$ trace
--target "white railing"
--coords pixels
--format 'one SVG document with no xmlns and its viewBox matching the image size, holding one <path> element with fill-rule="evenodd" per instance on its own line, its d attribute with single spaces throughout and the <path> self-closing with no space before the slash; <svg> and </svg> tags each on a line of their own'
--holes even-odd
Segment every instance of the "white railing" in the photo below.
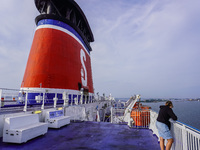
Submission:
<svg viewBox="0 0 200 150">
<path fill-rule="evenodd" d="M 117 104 L 116 107 L 111 107 L 111 123 L 117 124 L 125 122 L 123 120 L 125 108 L 120 106 L 120 105 Z"/>
<path fill-rule="evenodd" d="M 26 96 L 30 94 L 39 93 L 39 95 L 37 95 L 32 99 L 28 98 L 28 102 L 31 101 L 35 101 L 36 103 L 40 103 L 44 101 L 47 102 L 51 101 L 66 100 L 68 103 L 70 97 L 71 103 L 70 104 L 70 105 L 74 104 L 78 104 L 78 100 L 77 97 L 81 95 L 81 94 L 71 94 L 71 98 L 70 96 L 69 98 L 69 94 L 65 92 L 56 92 L 52 90 L 53 91 L 47 90 L 40 91 L 34 90 L 26 90 L 14 89 L 10 89 L 0 88 L 0 92 L 1 106 L 3 106 L 2 103 L 8 105 L 16 104 L 16 102 L 21 103 L 19 104 L 24 104 L 26 100 Z M 85 101 L 89 102 L 93 102 L 94 100 L 95 99 L 90 100 L 88 96 L 82 95 L 82 97 L 85 96 L 85 97 Z M 47 98 L 46 94 L 55 94 L 55 97 L 51 99 Z M 58 94 L 61 95 L 63 97 L 58 99 Z M 65 96 L 62 95 L 67 95 Z M 74 97 L 75 95 L 75 99 Z M 80 102 L 79 103 L 80 105 Z"/>
<path fill-rule="evenodd" d="M 133 109 L 131 113 L 131 118 L 132 116 L 133 122 L 132 127 L 135 128 L 149 128 L 150 122 L 150 110 L 148 109 L 141 110 L 135 109 L 135 110 Z"/>
<path fill-rule="evenodd" d="M 171 131 L 174 141 L 174 142 L 172 145 L 172 146 L 171 150 L 199 150 L 200 148 L 200 132 L 199 130 L 189 126 L 185 124 L 178 121 L 171 121 Z M 153 132 L 153 134 L 156 134 L 158 138 L 159 137 L 158 132 L 156 126 L 156 121 L 158 114 L 155 112 L 151 110 L 150 117 L 151 121 L 149 129 L 151 129 Z"/>
<path fill-rule="evenodd" d="M 172 126 L 172 134 L 174 138 L 174 144 L 172 146 L 172 150 L 178 150 L 176 149 L 183 150 L 199 150 L 200 148 L 200 131 L 198 129 L 194 129 L 194 128 L 187 125 L 183 123 L 176 121 L 176 122 L 171 124 Z"/>
<path fill-rule="evenodd" d="M 103 97 L 98 95 L 98 98 L 95 98 L 95 95 L 89 95 L 85 94 L 81 91 L 78 93 L 67 93 L 67 91 L 62 91 L 64 90 L 59 91 L 54 89 L 43 89 L 39 90 L 29 89 L 12 89 L 0 88 L 0 110 L 3 111 L 12 111 L 11 107 L 15 109 L 17 107 L 21 108 L 19 110 L 21 110 L 25 112 L 30 108 L 29 105 L 36 105 L 37 108 L 41 107 L 41 111 L 47 107 L 49 108 L 53 107 L 55 108 L 59 105 L 60 108 L 61 104 L 63 100 L 63 107 L 74 105 L 79 105 L 86 104 L 103 101 L 110 101 L 110 102 L 114 101 L 114 98 L 110 95 L 109 97 L 105 97 L 105 94 Z M 23 107 L 25 108 L 21 109 Z"/>
<path fill-rule="evenodd" d="M 146 109 L 142 110 L 143 109 L 134 109 L 130 110 L 129 115 L 129 119 L 125 120 L 124 121 L 125 111 L 126 108 L 122 107 L 121 108 L 119 107 L 112 107 L 111 114 L 111 123 L 119 124 L 124 123 L 122 124 L 126 124 L 130 127 L 135 128 L 149 128 L 150 124 L 150 110 Z M 131 122 L 128 122 L 129 121 Z"/>
<path fill-rule="evenodd" d="M 140 106 L 142 107 L 135 108 L 133 109 L 134 106 L 136 102 L 140 97 L 140 95 L 136 95 L 138 96 L 132 97 L 130 98 L 128 103 L 130 104 L 127 107 L 126 103 L 120 101 L 116 102 L 114 107 L 111 108 L 111 123 L 122 124 L 120 123 L 126 124 L 130 127 L 137 128 L 149 128 L 150 122 L 150 110 L 147 108 Z"/>
<path fill-rule="evenodd" d="M 4 105 L 5 101 L 7 104 L 13 104 L 13 102 L 17 102 L 15 101 L 19 99 L 18 98 L 19 90 L 9 89 L 11 90 L 7 89 L 0 89 L 0 95 L 1 103 L 2 105 L 0 106 Z"/>
</svg>

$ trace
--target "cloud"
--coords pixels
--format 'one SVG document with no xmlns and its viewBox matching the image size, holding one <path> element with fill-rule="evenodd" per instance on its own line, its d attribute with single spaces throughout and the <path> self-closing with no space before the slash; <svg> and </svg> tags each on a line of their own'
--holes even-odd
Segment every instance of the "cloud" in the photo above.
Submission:
<svg viewBox="0 0 200 150">
<path fill-rule="evenodd" d="M 1 20 L 0 31 L 0 78 L 1 76 L 0 83 L 0 87 L 9 88 L 19 88 L 22 80 L 30 48 L 34 33 L 35 27 L 34 19 L 37 13 L 36 14 L 36 9 L 33 1 L 25 1 L 27 0 L 20 1 L 20 6 L 18 1 L 11 0 L 7 0 L 2 2 L 0 8 L 0 17 L 2 21 Z"/>
<path fill-rule="evenodd" d="M 92 22 L 92 27 L 96 40 L 93 46 L 93 70 L 95 87 L 101 92 L 110 90 L 113 94 L 120 97 L 124 97 L 133 94 L 129 91 L 140 93 L 147 97 L 165 97 L 198 96 L 198 93 L 189 95 L 184 95 L 188 87 L 192 86 L 199 85 L 198 78 L 196 74 L 200 73 L 198 68 L 199 60 L 198 58 L 199 52 L 198 48 L 199 30 L 198 31 L 199 21 L 198 17 L 200 12 L 198 1 L 189 2 L 185 0 L 180 3 L 179 1 L 160 1 L 155 0 L 144 3 L 134 3 L 134 1 L 127 3 L 120 1 L 115 1 L 115 4 L 107 0 L 107 6 L 103 7 L 93 3 L 93 7 L 86 10 L 86 13 Z"/>
<path fill-rule="evenodd" d="M 200 1 L 196 0 L 189 1 L 187 0 L 180 1 L 160 0 L 141 1 L 129 0 L 103 0 L 76 0 L 85 14 L 93 32 L 95 40 L 91 45 L 93 50 L 91 54 L 94 85 L 96 92 L 105 93 L 107 94 L 111 93 L 116 97 L 128 97 L 135 94 L 140 94 L 144 97 L 199 97 L 200 83 L 198 75 L 200 72 L 199 66 L 200 60 L 199 61 L 200 17 Z M 0 28 L 0 70 L 4 70 L 0 74 L 0 87 L 19 88 L 23 76 L 35 29 L 35 24 L 34 19 L 38 14 L 34 1 L 29 1 L 23 0 L 19 2 L 14 0 L 6 0 L 1 3 L 0 10 L 0 16 L 2 20 Z"/>
</svg>

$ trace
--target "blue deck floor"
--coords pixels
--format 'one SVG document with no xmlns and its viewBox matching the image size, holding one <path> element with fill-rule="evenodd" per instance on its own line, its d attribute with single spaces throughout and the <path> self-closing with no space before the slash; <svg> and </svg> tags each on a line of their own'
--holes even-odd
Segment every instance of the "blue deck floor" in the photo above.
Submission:
<svg viewBox="0 0 200 150">
<path fill-rule="evenodd" d="M 101 123 L 95 122 L 83 122 L 79 123 L 71 123 L 70 125 L 63 127 L 59 129 L 49 129 L 47 133 L 43 136 L 38 137 L 27 142 L 23 144 L 11 144 L 0 142 L 0 150 L 10 150 L 8 149 L 16 150 L 14 149 L 21 150 L 73 150 L 77 149 L 100 150 L 153 150 L 160 150 L 159 146 L 158 141 L 156 136 L 153 136 L 152 131 L 148 129 L 136 129 L 130 128 L 126 125 L 122 125 L 100 122 Z M 2 141 L 2 137 L 0 140 Z"/>
</svg>

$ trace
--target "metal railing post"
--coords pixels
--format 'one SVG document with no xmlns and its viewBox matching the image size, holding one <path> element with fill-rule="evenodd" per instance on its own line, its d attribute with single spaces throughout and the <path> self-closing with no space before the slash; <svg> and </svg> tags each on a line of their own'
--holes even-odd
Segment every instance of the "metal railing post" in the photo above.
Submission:
<svg viewBox="0 0 200 150">
<path fill-rule="evenodd" d="M 81 104 L 78 102 L 80 102 L 79 99 L 79 95 L 77 93 L 77 105 Z"/>
<path fill-rule="evenodd" d="M 80 103 L 81 104 L 83 104 L 83 92 L 81 90 L 80 94 L 81 92 Z"/>
<path fill-rule="evenodd" d="M 113 123 L 113 107 L 111 107 L 111 123 Z"/>
<path fill-rule="evenodd" d="M 79 105 L 77 103 L 77 98 L 75 96 L 74 101 L 75 105 Z"/>
<path fill-rule="evenodd" d="M 64 101 L 63 105 L 64 107 L 68 105 L 69 100 L 68 93 L 67 94 L 64 90 L 63 95 L 63 99 Z"/>
<path fill-rule="evenodd" d="M 85 96 L 85 100 L 84 104 L 88 103 L 87 102 L 87 96 L 85 94 L 84 98 Z"/>
<path fill-rule="evenodd" d="M 26 92 L 25 105 L 23 111 L 26 112 L 27 110 L 27 106 L 28 96 L 28 92 Z"/>
<path fill-rule="evenodd" d="M 57 93 L 55 93 L 55 97 L 53 98 L 54 102 L 54 108 L 56 108 L 58 98 L 57 97 Z"/>
<path fill-rule="evenodd" d="M 184 124 L 182 127 L 182 138 L 183 146 L 183 150 L 187 150 L 187 137 L 186 126 Z"/>
<path fill-rule="evenodd" d="M 45 96 L 45 92 L 43 92 L 43 102 L 41 108 L 41 110 L 44 110 L 44 104 Z"/>
<path fill-rule="evenodd" d="M 71 107 L 73 104 L 73 94 L 71 94 Z"/>
</svg>

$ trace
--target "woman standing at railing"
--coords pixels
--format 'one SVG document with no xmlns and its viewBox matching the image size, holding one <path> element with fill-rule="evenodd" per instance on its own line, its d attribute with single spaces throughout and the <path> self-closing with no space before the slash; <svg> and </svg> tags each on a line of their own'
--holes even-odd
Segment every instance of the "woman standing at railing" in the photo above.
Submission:
<svg viewBox="0 0 200 150">
<path fill-rule="evenodd" d="M 169 119 L 172 118 L 173 120 L 177 120 L 177 116 L 174 113 L 172 109 L 173 107 L 173 105 L 171 101 L 167 101 L 165 105 L 166 106 L 160 106 L 160 110 L 158 116 L 156 124 L 160 138 L 160 146 L 161 150 L 164 150 L 164 140 L 167 139 L 166 150 L 170 150 L 173 142 L 173 140 L 170 130 L 170 124 Z"/>
</svg>

